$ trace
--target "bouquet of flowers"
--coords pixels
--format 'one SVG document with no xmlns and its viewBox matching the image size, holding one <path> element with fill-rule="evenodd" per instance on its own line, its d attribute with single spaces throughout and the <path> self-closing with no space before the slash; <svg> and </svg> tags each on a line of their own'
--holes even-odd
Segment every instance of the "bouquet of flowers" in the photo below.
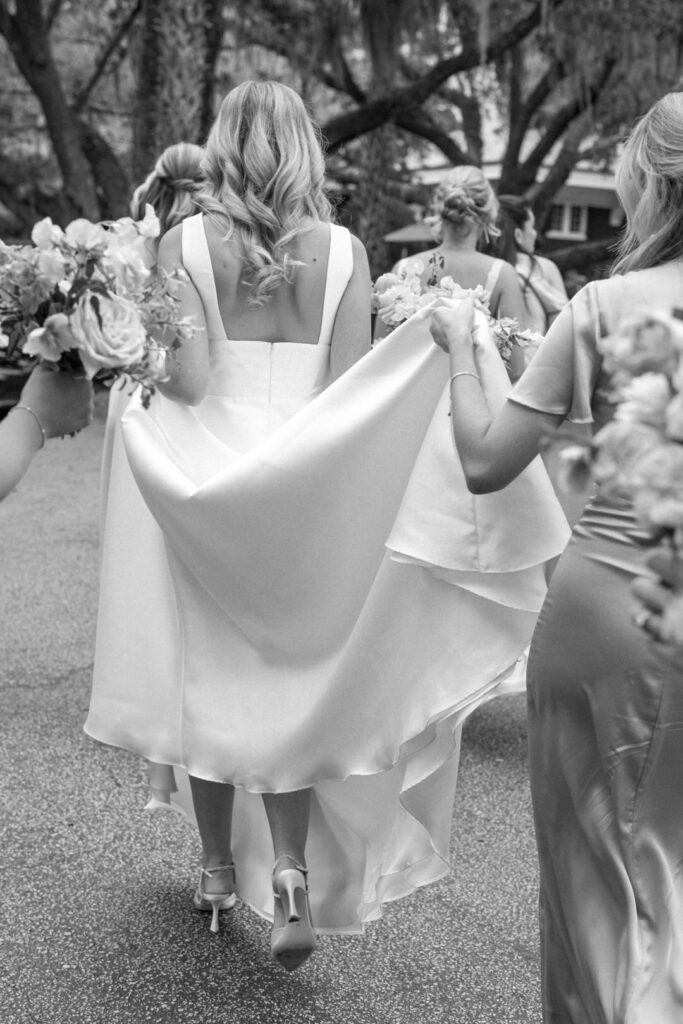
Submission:
<svg viewBox="0 0 683 1024">
<path fill-rule="evenodd" d="M 579 486 L 591 470 L 603 496 L 631 502 L 639 527 L 655 542 L 668 541 L 677 554 L 683 546 L 683 323 L 678 315 L 648 312 L 625 320 L 616 332 L 598 342 L 610 383 L 609 397 L 616 405 L 614 418 L 596 434 L 590 446 L 571 444 L 561 450 L 560 455 L 566 466 L 566 479 L 569 485 Z M 683 594 L 674 596 L 664 612 L 660 632 L 662 639 L 683 641 L 683 598 Z"/>
<path fill-rule="evenodd" d="M 428 306 L 438 297 L 457 299 L 471 297 L 476 309 L 485 314 L 503 361 L 508 365 L 514 344 L 520 347 L 537 346 L 542 339 L 541 335 L 530 330 L 520 331 L 517 321 L 511 318 L 498 319 L 492 316 L 490 310 L 490 294 L 480 285 L 473 289 L 464 289 L 455 282 L 451 276 L 438 277 L 438 269 L 443 269 L 443 259 L 437 251 L 429 258 L 430 273 L 424 287 L 421 280 L 425 270 L 425 264 L 418 259 L 406 264 L 397 274 L 389 273 L 380 276 L 374 284 L 372 295 L 372 307 L 381 321 L 394 329 L 419 310 Z"/>
<path fill-rule="evenodd" d="M 100 224 L 77 218 L 63 230 L 46 217 L 34 226 L 30 245 L 0 245 L 0 346 L 9 357 L 32 356 L 60 368 L 110 382 L 124 374 L 143 389 L 143 404 L 148 405 L 157 381 L 164 378 L 166 350 L 176 350 L 193 330 L 191 323 L 180 315 L 174 288 L 175 277 L 151 266 L 146 242 L 159 234 L 159 223 L 150 205 L 143 220 L 135 223 L 130 217 Z"/>
</svg>

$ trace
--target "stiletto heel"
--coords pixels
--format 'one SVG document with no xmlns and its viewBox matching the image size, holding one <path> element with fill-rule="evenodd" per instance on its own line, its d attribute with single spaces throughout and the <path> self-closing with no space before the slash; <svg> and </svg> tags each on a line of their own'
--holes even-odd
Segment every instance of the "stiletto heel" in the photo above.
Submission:
<svg viewBox="0 0 683 1024">
<path fill-rule="evenodd" d="M 281 966 L 289 971 L 295 970 L 309 957 L 316 947 L 317 940 L 311 921 L 307 880 L 307 870 L 291 855 L 283 854 L 277 859 L 273 869 L 272 881 L 274 896 L 274 920 L 271 935 L 271 954 Z M 290 862 L 287 866 L 283 865 L 283 861 Z"/>
<path fill-rule="evenodd" d="M 195 908 L 203 912 L 211 911 L 212 915 L 210 926 L 210 931 L 216 934 L 219 930 L 219 911 L 231 909 L 235 905 L 236 899 L 235 890 L 235 871 L 234 864 L 229 864 L 211 869 L 201 868 L 198 888 L 195 892 L 193 901 Z M 204 878 L 210 878 L 221 872 L 227 872 L 230 876 L 230 887 L 221 892 L 207 893 L 204 886 Z"/>
</svg>

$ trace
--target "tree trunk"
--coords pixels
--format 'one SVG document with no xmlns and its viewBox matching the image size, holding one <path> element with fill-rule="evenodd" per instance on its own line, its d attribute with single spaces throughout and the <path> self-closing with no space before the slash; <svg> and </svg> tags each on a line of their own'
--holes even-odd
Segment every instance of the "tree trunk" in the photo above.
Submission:
<svg viewBox="0 0 683 1024">
<path fill-rule="evenodd" d="M 143 26 L 138 55 L 138 81 L 135 117 L 133 166 L 136 179 L 141 180 L 149 173 L 159 155 L 167 146 L 182 141 L 203 143 L 206 126 L 213 104 L 213 76 L 222 34 L 222 5 L 215 0 L 143 0 Z"/>
<path fill-rule="evenodd" d="M 395 136 L 391 126 L 385 126 L 364 137 L 359 144 L 361 151 L 359 162 L 361 172 L 359 181 L 350 209 L 353 228 L 366 247 L 373 279 L 389 269 L 389 256 L 384 237 L 388 230 L 388 202 L 387 187 L 390 176 Z"/>
<path fill-rule="evenodd" d="M 36 96 L 44 113 L 47 127 L 63 179 L 63 217 L 68 219 L 78 214 L 97 220 L 100 216 L 100 207 L 91 168 L 82 148 L 81 131 L 77 119 L 69 108 L 53 58 L 46 25 L 44 21 L 39 0 L 23 0 L 16 8 L 16 14 L 3 16 L 0 28 L 5 36 L 18 68 Z"/>
</svg>

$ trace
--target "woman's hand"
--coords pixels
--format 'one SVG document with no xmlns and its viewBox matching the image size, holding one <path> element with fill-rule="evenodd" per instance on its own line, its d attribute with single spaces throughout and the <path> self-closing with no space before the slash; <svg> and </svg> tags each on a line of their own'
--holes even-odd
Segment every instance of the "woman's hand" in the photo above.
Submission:
<svg viewBox="0 0 683 1024">
<path fill-rule="evenodd" d="M 474 304 L 470 297 L 460 300 L 456 309 L 450 304 L 441 304 L 436 306 L 432 314 L 430 328 L 433 339 L 437 345 L 447 353 L 453 353 L 459 348 L 463 348 L 471 354 L 473 347 Z"/>
<path fill-rule="evenodd" d="M 93 410 L 93 390 L 91 382 L 83 378 L 78 378 L 66 371 L 58 371 L 41 364 L 31 374 L 22 391 L 18 404 L 29 407 L 36 415 L 47 437 L 62 436 L 78 432 L 91 422 Z"/>
</svg>

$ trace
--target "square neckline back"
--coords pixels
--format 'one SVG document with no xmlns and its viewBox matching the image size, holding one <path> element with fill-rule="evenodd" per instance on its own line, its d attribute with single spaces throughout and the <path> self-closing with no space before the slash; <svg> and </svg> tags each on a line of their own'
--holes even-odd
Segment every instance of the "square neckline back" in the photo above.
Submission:
<svg viewBox="0 0 683 1024">
<path fill-rule="evenodd" d="M 211 255 L 204 223 L 204 214 L 200 212 L 182 221 L 182 259 L 183 265 L 198 291 L 205 309 L 207 324 L 219 325 L 223 336 L 219 338 L 211 331 L 213 341 L 238 342 L 253 345 L 292 345 L 313 349 L 323 346 L 329 346 L 337 308 L 352 272 L 353 264 L 349 232 L 344 228 L 329 222 L 329 240 L 322 308 L 317 340 L 313 342 L 269 341 L 262 339 L 237 339 L 229 336 L 221 313 Z M 199 287 L 198 280 L 205 280 L 205 287 Z M 340 279 L 344 287 L 339 287 Z"/>
</svg>

